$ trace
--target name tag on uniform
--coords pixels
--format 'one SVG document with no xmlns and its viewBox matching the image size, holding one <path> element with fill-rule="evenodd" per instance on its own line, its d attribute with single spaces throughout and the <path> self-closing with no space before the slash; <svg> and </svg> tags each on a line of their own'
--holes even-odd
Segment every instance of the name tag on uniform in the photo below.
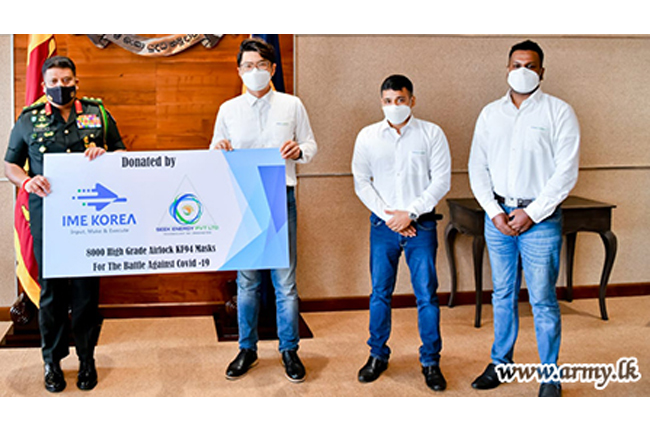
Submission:
<svg viewBox="0 0 650 433">
<path fill-rule="evenodd" d="M 86 114 L 78 116 L 76 121 L 78 129 L 101 128 L 101 120 L 99 116 L 94 114 Z"/>
</svg>

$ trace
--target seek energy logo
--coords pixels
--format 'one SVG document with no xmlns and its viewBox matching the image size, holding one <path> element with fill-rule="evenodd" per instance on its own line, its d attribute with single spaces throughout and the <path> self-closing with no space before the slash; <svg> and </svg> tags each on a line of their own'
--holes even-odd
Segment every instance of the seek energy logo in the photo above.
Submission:
<svg viewBox="0 0 650 433">
<path fill-rule="evenodd" d="M 203 205 L 197 196 L 191 193 L 186 193 L 176 197 L 171 204 L 169 208 L 169 213 L 176 222 L 182 225 L 195 225 L 200 219 L 203 213 Z"/>
<path fill-rule="evenodd" d="M 209 206 L 205 205 L 193 184 L 187 176 L 184 176 L 173 195 L 170 194 L 169 203 L 161 217 L 157 227 L 154 228 L 156 232 L 167 234 L 178 234 L 182 233 L 193 234 L 206 234 L 219 229 L 210 212 Z"/>
</svg>

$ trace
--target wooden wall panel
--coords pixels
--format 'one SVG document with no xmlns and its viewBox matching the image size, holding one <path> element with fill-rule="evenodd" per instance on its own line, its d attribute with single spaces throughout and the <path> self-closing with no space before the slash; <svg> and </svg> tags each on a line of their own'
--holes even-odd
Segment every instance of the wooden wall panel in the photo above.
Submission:
<svg viewBox="0 0 650 433">
<path fill-rule="evenodd" d="M 116 121 L 124 141 L 129 151 L 204 149 L 209 145 L 218 108 L 225 101 L 241 93 L 241 81 L 237 74 L 236 60 L 239 44 L 249 35 L 225 35 L 216 47 L 208 50 L 199 44 L 175 56 L 156 58 L 138 56 L 112 44 L 103 49 L 96 48 L 85 35 L 56 35 L 58 54 L 70 56 L 76 64 L 79 81 L 80 95 L 101 98 Z M 235 272 L 214 272 L 210 273 L 173 274 L 142 276 L 108 277 L 102 279 L 101 303 L 105 305 L 187 303 L 220 303 L 228 298 L 223 287 L 225 282 L 235 278 Z M 24 107 L 27 35 L 14 35 L 16 117 Z M 286 92 L 293 93 L 293 35 L 280 35 Z"/>
</svg>

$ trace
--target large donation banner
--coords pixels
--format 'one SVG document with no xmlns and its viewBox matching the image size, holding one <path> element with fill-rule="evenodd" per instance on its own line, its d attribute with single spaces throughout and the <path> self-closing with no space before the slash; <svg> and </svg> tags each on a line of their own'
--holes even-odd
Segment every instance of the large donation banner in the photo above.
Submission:
<svg viewBox="0 0 650 433">
<path fill-rule="evenodd" d="M 44 199 L 43 274 L 45 278 L 230 270 L 282 268 L 289 267 L 285 164 L 276 148 L 226 151 L 121 152 L 107 153 L 92 161 L 80 154 L 45 154 L 44 173 L 51 185 L 51 193 Z"/>
</svg>

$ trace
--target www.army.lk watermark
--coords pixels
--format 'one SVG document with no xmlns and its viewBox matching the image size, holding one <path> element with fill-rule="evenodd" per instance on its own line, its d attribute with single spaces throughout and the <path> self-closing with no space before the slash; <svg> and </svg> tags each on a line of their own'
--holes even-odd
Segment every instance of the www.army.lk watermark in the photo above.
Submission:
<svg viewBox="0 0 650 433">
<path fill-rule="evenodd" d="M 534 380 L 538 382 L 587 383 L 594 383 L 595 389 L 602 390 L 610 383 L 614 382 L 625 383 L 637 382 L 642 378 L 636 357 L 622 357 L 614 364 L 564 364 L 560 365 L 548 364 L 500 364 L 495 367 L 499 380 L 503 383 L 509 383 L 514 381 L 523 382 L 530 382 Z"/>
</svg>

